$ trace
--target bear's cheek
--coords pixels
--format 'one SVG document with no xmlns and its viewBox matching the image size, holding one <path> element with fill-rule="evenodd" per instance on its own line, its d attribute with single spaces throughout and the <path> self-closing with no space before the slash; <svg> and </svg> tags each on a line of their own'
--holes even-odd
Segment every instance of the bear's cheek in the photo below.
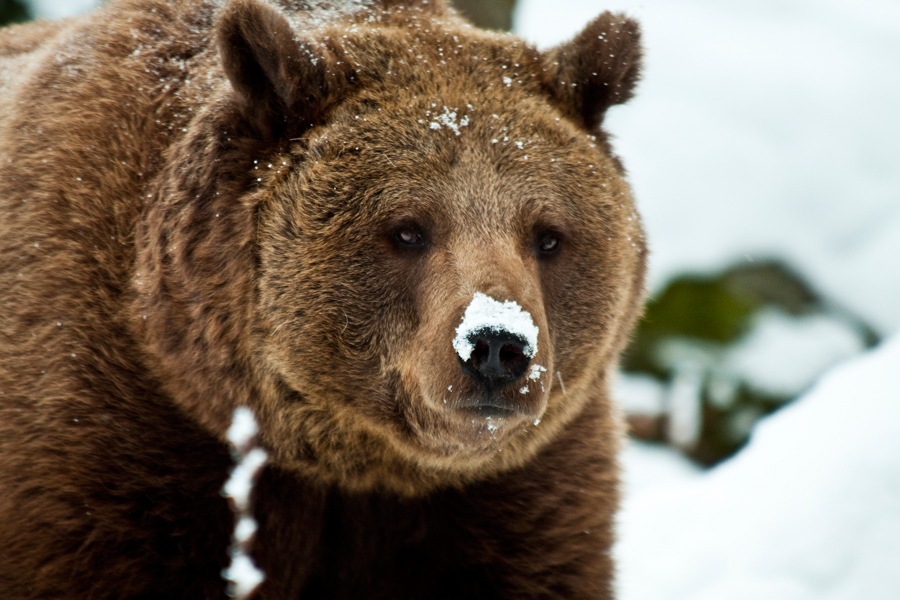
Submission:
<svg viewBox="0 0 900 600">
<path fill-rule="evenodd" d="M 391 323 L 390 331 L 401 332 L 404 318 L 401 306 L 392 310 L 376 300 L 385 296 L 383 277 L 371 271 L 372 267 L 348 250 L 347 244 L 313 238 L 305 243 L 295 240 L 288 244 L 274 245 L 263 257 L 263 271 L 259 287 L 260 299 L 259 319 L 262 324 L 264 359 L 287 385 L 304 396 L 307 402 L 324 405 L 337 404 L 365 406 L 383 387 L 381 368 L 384 323 Z"/>
<path fill-rule="evenodd" d="M 609 320 L 608 316 L 615 301 L 616 281 L 606 275 L 600 266 L 606 267 L 606 260 L 602 252 L 590 257 L 579 257 L 559 272 L 548 274 L 546 288 L 554 291 L 546 296 L 547 313 L 549 322 L 548 327 L 552 333 L 557 360 L 556 369 L 562 374 L 557 379 L 564 376 L 569 388 L 574 388 L 575 381 L 590 374 L 591 364 L 608 336 Z"/>
<path fill-rule="evenodd" d="M 600 234 L 584 235 L 569 257 L 564 269 L 546 271 L 544 289 L 555 290 L 545 296 L 546 308 L 557 361 L 555 377 L 571 394 L 590 387 L 592 379 L 604 371 L 621 339 L 622 315 L 626 312 L 634 282 L 635 265 L 639 259 L 637 247 L 632 246 L 630 239 L 638 235 L 628 221 L 612 219 L 602 213 L 596 219 L 592 229 Z"/>
</svg>

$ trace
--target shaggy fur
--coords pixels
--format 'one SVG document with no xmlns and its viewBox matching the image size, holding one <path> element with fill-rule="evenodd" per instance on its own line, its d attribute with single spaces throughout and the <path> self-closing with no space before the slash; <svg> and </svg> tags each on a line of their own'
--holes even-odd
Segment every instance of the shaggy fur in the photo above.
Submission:
<svg viewBox="0 0 900 600">
<path fill-rule="evenodd" d="M 255 490 L 256 560 L 267 575 L 258 598 L 611 598 L 612 519 L 617 503 L 617 452 L 620 426 L 607 394 L 608 379 L 642 303 L 645 248 L 628 187 L 600 127 L 605 109 L 630 97 L 638 75 L 640 51 L 636 24 L 605 12 L 572 41 L 543 55 L 515 37 L 472 29 L 441 1 L 308 2 L 119 0 L 82 19 L 12 27 L 0 33 L 0 597 L 7 599 L 222 598 L 232 516 L 219 492 L 232 464 L 223 438 L 235 406 L 254 408 L 271 462 Z M 533 363 L 547 368 L 541 377 L 492 391 L 489 400 L 512 408 L 493 415 L 478 408 L 486 392 L 464 373 L 450 341 L 475 291 L 521 304 L 541 330 Z M 546 238 L 561 242 L 552 254 L 540 249 Z M 411 246 L 399 240 L 412 232 L 421 243 Z"/>
</svg>

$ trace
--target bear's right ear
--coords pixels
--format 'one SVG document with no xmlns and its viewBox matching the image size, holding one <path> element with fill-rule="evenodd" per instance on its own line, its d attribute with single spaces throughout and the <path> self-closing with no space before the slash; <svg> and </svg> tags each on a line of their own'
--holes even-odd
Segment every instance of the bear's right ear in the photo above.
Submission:
<svg viewBox="0 0 900 600">
<path fill-rule="evenodd" d="M 243 114 L 262 136 L 275 135 L 288 127 L 307 127 L 315 123 L 343 96 L 354 77 L 354 72 L 346 60 L 341 60 L 339 48 L 297 38 L 284 14 L 269 4 L 256 0 L 232 0 L 222 9 L 217 24 L 217 41 L 224 71 L 231 84 Z"/>
<path fill-rule="evenodd" d="M 551 94 L 574 119 L 583 123 L 588 130 L 597 130 L 602 123 L 606 110 L 612 105 L 622 103 L 631 98 L 640 73 L 642 55 L 639 26 L 635 21 L 620 14 L 604 12 L 590 23 L 572 40 L 549 51 L 548 58 L 553 70 L 553 76 Z"/>
</svg>

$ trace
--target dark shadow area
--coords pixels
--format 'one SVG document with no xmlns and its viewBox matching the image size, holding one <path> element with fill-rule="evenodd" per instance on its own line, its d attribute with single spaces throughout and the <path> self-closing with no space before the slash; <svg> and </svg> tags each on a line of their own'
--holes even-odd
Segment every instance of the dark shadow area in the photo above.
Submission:
<svg viewBox="0 0 900 600">
<path fill-rule="evenodd" d="M 31 19 L 32 15 L 29 9 L 24 3 L 19 0 L 0 0 L 0 26 L 24 22 Z"/>
</svg>

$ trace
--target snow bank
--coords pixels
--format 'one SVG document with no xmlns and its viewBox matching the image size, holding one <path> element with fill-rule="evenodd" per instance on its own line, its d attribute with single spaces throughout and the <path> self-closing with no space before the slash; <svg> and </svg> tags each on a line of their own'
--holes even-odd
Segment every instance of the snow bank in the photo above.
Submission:
<svg viewBox="0 0 900 600">
<path fill-rule="evenodd" d="M 645 75 L 633 102 L 612 108 L 606 122 L 629 172 L 651 245 L 651 287 L 658 291 L 672 275 L 686 271 L 714 271 L 739 260 L 774 257 L 786 259 L 822 293 L 859 314 L 885 335 L 900 329 L 900 168 L 900 3 L 890 0 L 804 0 L 725 2 L 702 0 L 519 0 L 514 29 L 543 48 L 571 37 L 603 9 L 623 11 L 641 20 L 647 52 Z"/>
<path fill-rule="evenodd" d="M 625 454 L 626 500 L 620 518 L 620 542 L 616 549 L 620 572 L 619 583 L 621 600 L 735 600 L 764 598 L 768 600 L 896 600 L 900 595 L 900 346 L 898 335 L 882 346 L 833 370 L 802 398 L 759 423 L 748 446 L 733 459 L 701 475 L 668 451 L 638 446 Z"/>
</svg>

